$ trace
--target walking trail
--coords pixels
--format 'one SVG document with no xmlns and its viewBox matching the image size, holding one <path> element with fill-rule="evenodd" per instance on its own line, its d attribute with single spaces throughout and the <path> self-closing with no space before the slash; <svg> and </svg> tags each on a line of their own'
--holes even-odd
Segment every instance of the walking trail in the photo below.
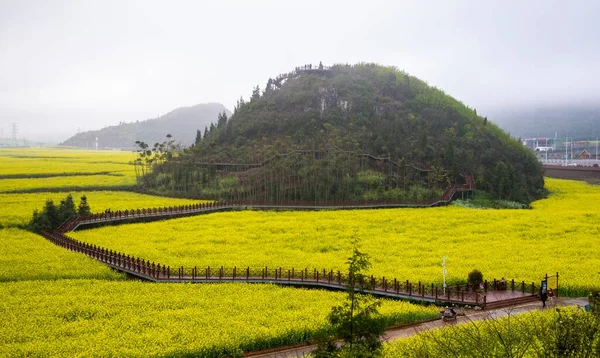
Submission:
<svg viewBox="0 0 600 358">
<path fill-rule="evenodd" d="M 480 311 L 472 310 L 466 311 L 466 315 L 458 317 L 456 323 L 445 323 L 440 319 L 388 329 L 383 336 L 383 341 L 391 341 L 397 339 L 409 337 L 425 330 L 437 329 L 452 324 L 462 324 L 485 319 L 497 319 L 505 316 L 525 313 L 542 309 L 542 304 L 540 301 L 526 304 L 494 310 Z M 281 347 L 270 350 L 250 353 L 245 355 L 246 357 L 259 358 L 283 358 L 302 357 L 307 355 L 315 349 L 317 345 L 298 345 L 294 346 Z M 588 304 L 587 298 L 561 298 L 556 301 L 556 306 L 584 306 Z"/>
</svg>

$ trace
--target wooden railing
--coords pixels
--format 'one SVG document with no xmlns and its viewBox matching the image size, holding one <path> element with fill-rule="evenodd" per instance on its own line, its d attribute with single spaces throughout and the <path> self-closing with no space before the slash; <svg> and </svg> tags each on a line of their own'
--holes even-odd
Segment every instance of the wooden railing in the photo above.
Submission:
<svg viewBox="0 0 600 358">
<path fill-rule="evenodd" d="M 67 249 L 84 254 L 120 271 L 148 280 L 158 282 L 257 282 L 307 286 L 318 286 L 337 289 L 346 289 L 349 279 L 348 274 L 340 271 L 311 269 L 255 267 L 235 267 L 231 268 L 219 267 L 171 267 L 133 256 L 111 250 L 98 246 L 78 241 L 62 233 L 54 231 L 41 233 L 50 241 Z M 375 295 L 425 301 L 475 305 L 484 307 L 486 302 L 485 294 L 477 290 L 469 290 L 462 286 L 448 287 L 444 290 L 436 285 L 382 277 L 368 276 L 362 287 L 355 287 Z"/>
<path fill-rule="evenodd" d="M 347 289 L 349 274 L 339 271 L 302 268 L 262 267 L 236 267 L 230 268 L 222 267 L 172 267 L 76 240 L 58 231 L 44 232 L 41 234 L 55 244 L 70 250 L 84 254 L 117 270 L 139 278 L 156 282 L 240 282 L 267 283 L 302 286 L 315 286 L 332 289 Z M 369 276 L 361 287 L 355 287 L 357 291 L 362 290 L 373 295 L 435 303 L 472 305 L 485 308 L 487 303 L 487 294 L 491 291 L 521 291 L 525 296 L 537 294 L 535 283 L 529 285 L 524 282 L 495 280 L 490 282 L 485 281 L 482 286 L 454 285 L 443 288 L 436 285 L 393 278 Z"/>
<path fill-rule="evenodd" d="M 471 176 L 467 176 L 467 184 L 449 186 L 443 194 L 441 198 L 418 201 L 397 201 L 383 200 L 379 201 L 331 202 L 324 204 L 306 201 L 294 201 L 278 204 L 256 201 L 247 202 L 235 201 L 223 201 L 166 207 L 160 207 L 113 211 L 83 216 L 75 216 L 69 219 L 57 229 L 61 232 L 68 232 L 76 229 L 81 226 L 149 218 L 163 218 L 192 215 L 249 208 L 261 210 L 312 210 L 335 209 L 358 209 L 381 208 L 422 207 L 430 207 L 448 204 L 459 191 L 470 191 L 474 189 L 474 184 Z"/>
</svg>

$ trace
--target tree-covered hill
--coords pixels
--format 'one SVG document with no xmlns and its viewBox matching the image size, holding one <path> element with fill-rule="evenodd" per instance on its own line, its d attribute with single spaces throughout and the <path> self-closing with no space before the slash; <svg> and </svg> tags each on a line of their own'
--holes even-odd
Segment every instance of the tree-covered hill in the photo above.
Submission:
<svg viewBox="0 0 600 358">
<path fill-rule="evenodd" d="M 230 113 L 222 104 L 214 103 L 209 103 L 186 107 L 181 107 L 157 118 L 111 126 L 98 130 L 79 133 L 65 141 L 61 145 L 89 148 L 95 148 L 96 137 L 100 148 L 111 148 L 132 149 L 137 141 L 143 141 L 150 144 L 163 141 L 166 134 L 170 134 L 179 143 L 186 145 L 194 143 L 197 130 L 209 125 L 217 120 L 218 114 L 223 112 Z"/>
<path fill-rule="evenodd" d="M 209 128 L 194 146 L 173 161 L 156 169 L 164 188 L 177 188 L 178 175 L 168 173 L 175 166 L 192 168 L 196 163 L 256 163 L 279 153 L 287 153 L 298 149 L 324 151 L 333 148 L 346 152 L 371 154 L 378 157 L 385 157 L 398 163 L 444 171 L 449 182 L 464 183 L 464 175 L 473 174 L 479 187 L 491 193 L 497 198 L 528 202 L 543 195 L 542 169 L 532 154 L 498 127 L 452 97 L 416 78 L 394 68 L 371 64 L 337 65 L 329 68 L 319 66 L 303 67 L 269 80 L 264 91 L 256 87 L 249 101 L 240 100 L 231 118 L 220 116 L 217 124 Z M 383 178 L 379 185 L 385 189 L 389 187 L 390 178 Z M 353 172 L 358 183 L 361 174 Z M 292 185 L 284 180 L 279 185 Z M 339 187 L 326 189 L 339 191 Z"/>
</svg>

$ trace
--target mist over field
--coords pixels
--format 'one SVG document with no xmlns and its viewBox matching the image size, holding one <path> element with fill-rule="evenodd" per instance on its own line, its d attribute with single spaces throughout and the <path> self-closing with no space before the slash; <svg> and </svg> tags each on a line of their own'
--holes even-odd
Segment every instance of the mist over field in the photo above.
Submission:
<svg viewBox="0 0 600 358">
<path fill-rule="evenodd" d="M 521 114 L 535 108 L 560 107 L 576 113 L 580 107 L 598 102 L 600 90 L 600 50 L 596 37 L 600 29 L 595 17 L 600 11 L 600 3 L 593 1 L 568 2 L 546 1 L 488 3 L 469 1 L 447 2 L 337 1 L 325 2 L 307 1 L 294 5 L 272 1 L 224 1 L 216 3 L 185 1 L 170 3 L 155 1 L 100 1 L 96 2 L 64 1 L 0 1 L 0 139 L 13 136 L 12 123 L 17 125 L 16 138 L 61 143 L 76 133 L 159 117 L 177 108 L 212 102 L 219 103 L 232 110 L 240 96 L 249 97 L 253 86 L 264 88 L 266 80 L 300 65 L 321 61 L 325 64 L 371 62 L 395 66 L 438 87 L 494 121 L 496 116 L 503 127 L 511 132 L 522 130 L 508 124 L 516 118 L 531 118 Z M 581 117 L 565 114 L 558 121 L 577 121 Z M 498 113 L 516 113 L 507 117 Z M 591 125 L 598 126 L 596 116 Z M 565 132 L 574 130 L 567 126 Z"/>
</svg>

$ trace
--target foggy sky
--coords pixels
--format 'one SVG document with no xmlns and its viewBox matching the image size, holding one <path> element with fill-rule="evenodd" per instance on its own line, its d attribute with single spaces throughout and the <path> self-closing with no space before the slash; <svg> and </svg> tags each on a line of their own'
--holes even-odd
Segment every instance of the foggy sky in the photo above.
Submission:
<svg viewBox="0 0 600 358">
<path fill-rule="evenodd" d="M 108 125 L 156 117 L 178 107 L 217 101 L 232 109 L 240 95 L 249 98 L 253 85 L 263 88 L 268 78 L 307 63 L 323 64 L 369 62 L 395 66 L 434 85 L 483 114 L 499 108 L 597 102 L 600 98 L 600 1 L 286 1 L 92 1 L 0 0 L 0 128 L 9 136 L 9 123 L 18 122 L 20 138 L 61 141 L 80 130 L 98 129 Z"/>
</svg>

